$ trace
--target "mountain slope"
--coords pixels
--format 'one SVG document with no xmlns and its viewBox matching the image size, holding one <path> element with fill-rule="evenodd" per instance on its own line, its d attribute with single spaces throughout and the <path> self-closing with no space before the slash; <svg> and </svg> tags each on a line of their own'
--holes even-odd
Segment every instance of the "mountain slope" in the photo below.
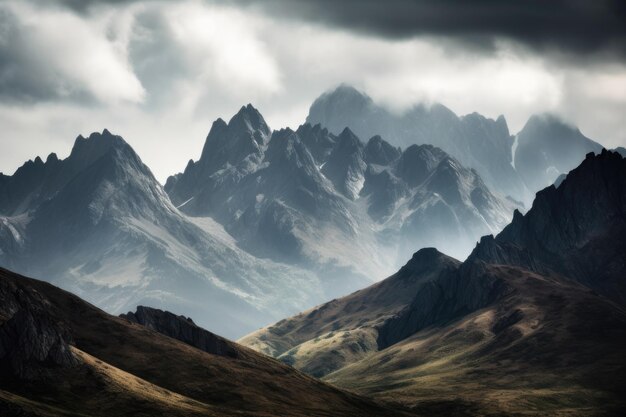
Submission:
<svg viewBox="0 0 626 417">
<path fill-rule="evenodd" d="M 459 262 L 431 249 L 426 249 L 416 253 L 410 262 L 405 265 L 397 274 L 372 286 L 342 298 L 303 312 L 240 339 L 240 343 L 277 358 L 317 377 L 326 375 L 377 350 L 378 327 L 408 306 L 423 284 L 436 278 L 443 273 L 458 266 Z"/>
<path fill-rule="evenodd" d="M 616 153 L 604 151 L 599 155 L 591 154 L 556 187 L 552 186 L 539 193 L 531 210 L 524 216 L 517 212 L 511 224 L 496 237 L 484 237 L 468 259 L 462 264 L 432 249 L 422 249 L 395 275 L 371 287 L 263 329 L 240 340 L 244 344 L 266 352 L 335 384 L 377 397 L 403 401 L 423 410 L 436 409 L 454 398 L 464 403 L 469 414 L 507 413 L 524 414 L 610 415 L 625 406 L 626 361 L 622 353 L 626 343 L 626 311 L 622 296 L 626 268 L 624 231 L 626 191 L 626 160 Z M 378 288 L 393 289 L 383 304 L 375 301 Z"/>
<path fill-rule="evenodd" d="M 599 156 L 590 152 L 579 167 L 570 172 L 557 188 L 553 185 L 539 192 L 531 210 L 524 217 L 517 212 L 512 222 L 495 238 L 485 236 L 470 257 L 493 263 L 501 263 L 519 266 L 535 272 L 547 274 L 559 274 L 575 280 L 622 305 L 626 305 L 626 281 L 623 276 L 626 259 L 626 216 L 626 162 L 619 153 L 603 150 Z"/>
<path fill-rule="evenodd" d="M 278 362 L 231 342 L 224 341 L 237 357 L 211 354 L 124 319 L 111 316 L 76 297 L 49 284 L 19 276 L 0 268 L 0 407 L 0 411 L 30 415 L 127 415 L 224 416 L 239 415 L 262 416 L 277 415 L 294 416 L 405 415 L 401 410 L 395 410 L 335 388 L 306 376 Z M 22 325 L 15 328 L 20 337 L 8 339 L 1 337 L 14 322 Z M 62 360 L 56 352 L 61 349 L 65 352 Z M 19 372 L 27 365 L 30 373 Z"/>
<path fill-rule="evenodd" d="M 22 189 L 27 196 L 12 206 L 30 208 L 24 212 L 11 208 L 0 220 L 1 249 L 0 264 L 24 273 L 45 276 L 53 282 L 80 294 L 90 301 L 114 313 L 127 311 L 138 304 L 149 304 L 194 315 L 204 325 L 229 336 L 237 336 L 291 312 L 304 303 L 312 303 L 321 298 L 316 278 L 303 270 L 252 256 L 239 248 L 223 228 L 210 219 L 189 219 L 176 209 L 150 171 L 125 141 L 105 130 L 102 134 L 93 134 L 88 138 L 78 138 L 69 157 L 62 161 L 48 161 L 32 189 Z M 56 178 L 54 192 L 43 186 L 49 178 Z M 228 325 L 216 317 L 228 317 Z M 22 201 L 41 202 L 33 206 Z M 11 180 L 19 182 L 20 174 Z"/>
</svg>

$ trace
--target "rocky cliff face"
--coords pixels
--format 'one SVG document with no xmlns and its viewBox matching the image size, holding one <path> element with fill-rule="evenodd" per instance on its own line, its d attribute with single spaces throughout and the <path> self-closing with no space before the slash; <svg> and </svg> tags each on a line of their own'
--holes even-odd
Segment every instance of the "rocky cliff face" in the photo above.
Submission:
<svg viewBox="0 0 626 417">
<path fill-rule="evenodd" d="M 21 380 L 38 380 L 48 377 L 51 369 L 76 366 L 79 362 L 72 352 L 70 346 L 73 341 L 72 337 L 63 323 L 51 319 L 46 313 L 47 305 L 45 300 L 38 294 L 32 294 L 25 291 L 8 281 L 0 279 L 0 334 L 0 372 Z"/>
<path fill-rule="evenodd" d="M 542 273 L 556 273 L 576 280 L 604 295 L 622 304 L 626 304 L 626 283 L 623 278 L 623 268 L 626 258 L 623 248 L 625 244 L 626 218 L 626 159 L 617 153 L 603 150 L 598 156 L 590 152 L 580 166 L 570 172 L 558 187 L 552 185 L 538 193 L 531 209 L 526 215 L 516 213 L 511 223 L 496 238 L 490 237 L 483 238 L 470 257 L 492 263 L 516 265 Z"/>
<path fill-rule="evenodd" d="M 7 368 L 12 375 L 20 379 L 30 380 L 39 379 L 46 376 L 46 369 L 50 367 L 69 367 L 78 364 L 78 360 L 74 357 L 69 344 L 72 340 L 68 332 L 44 315 L 25 309 L 20 309 L 7 321 L 0 326 L 0 366 Z"/>
<path fill-rule="evenodd" d="M 235 358 L 238 356 L 238 352 L 233 346 L 233 344 L 228 342 L 224 339 L 196 325 L 191 318 L 176 315 L 170 312 L 143 306 L 138 306 L 135 312 L 134 311 L 119 316 L 130 321 L 144 326 L 150 329 L 188 344 L 208 353 Z"/>
</svg>

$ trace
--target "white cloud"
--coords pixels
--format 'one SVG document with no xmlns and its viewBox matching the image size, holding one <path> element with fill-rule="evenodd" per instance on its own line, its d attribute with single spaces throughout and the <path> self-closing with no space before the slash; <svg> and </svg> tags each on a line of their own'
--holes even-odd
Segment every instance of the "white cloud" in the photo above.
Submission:
<svg viewBox="0 0 626 417">
<path fill-rule="evenodd" d="M 41 86 L 55 99 L 87 96 L 108 104 L 116 104 L 121 101 L 142 102 L 144 90 L 128 63 L 125 53 L 106 37 L 108 28 L 105 22 L 92 21 L 60 9 L 38 8 L 25 3 L 12 2 L 2 5 L 15 17 L 14 35 L 19 44 L 5 45 L 5 47 L 21 48 L 14 56 L 25 58 L 23 62 L 2 62 L 2 66 L 13 67 L 13 75 L 17 77 L 25 76 L 24 72 L 35 71 L 34 77 L 45 78 L 37 81 L 48 84 Z M 10 75 L 6 82 L 12 82 Z"/>
</svg>

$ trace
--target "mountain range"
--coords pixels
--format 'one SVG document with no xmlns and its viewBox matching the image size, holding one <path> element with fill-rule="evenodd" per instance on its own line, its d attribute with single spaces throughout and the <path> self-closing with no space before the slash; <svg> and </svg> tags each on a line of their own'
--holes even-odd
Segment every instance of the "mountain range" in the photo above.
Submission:
<svg viewBox="0 0 626 417">
<path fill-rule="evenodd" d="M 597 155 L 592 153 L 557 186 L 552 185 L 538 193 L 531 209 L 524 216 L 517 210 L 512 221 L 500 234 L 484 236 L 464 263 L 431 248 L 420 249 L 397 273 L 374 285 L 280 321 L 241 339 L 242 343 L 333 384 L 376 398 L 398 401 L 410 405 L 433 402 L 460 401 L 470 415 L 520 414 L 617 415 L 624 409 L 626 366 L 623 351 L 626 346 L 626 238 L 626 158 L 606 150 Z"/>
<path fill-rule="evenodd" d="M 310 124 L 320 123 L 332 132 L 337 133 L 349 126 L 357 135 L 364 137 L 380 135 L 395 146 L 409 146 L 413 144 L 430 144 L 440 148 L 469 168 L 475 169 L 492 190 L 513 198 L 528 206 L 533 200 L 535 192 L 553 183 L 560 174 L 566 173 L 577 166 L 588 152 L 601 152 L 602 146 L 583 135 L 580 131 L 552 115 L 533 115 L 518 134 L 512 136 L 503 115 L 494 120 L 475 113 L 458 117 L 453 111 L 441 104 L 418 104 L 400 113 L 395 113 L 376 103 L 367 95 L 348 85 L 343 85 L 322 95 L 312 105 L 306 120 Z"/>
<path fill-rule="evenodd" d="M 73 295 L 49 284 L 0 269 L 0 412 L 4 415 L 47 416 L 107 415 L 254 416 L 425 416 L 620 415 L 625 408 L 626 364 L 623 353 L 626 344 L 626 315 L 623 279 L 626 266 L 626 159 L 617 153 L 604 150 L 598 156 L 592 153 L 562 181 L 541 191 L 526 215 L 516 212 L 512 221 L 498 236 L 484 236 L 463 263 L 432 248 L 419 249 L 395 275 L 346 297 L 336 299 L 232 342 L 204 329 L 188 317 L 145 306 L 116 318 Z M 277 357 L 283 363 L 253 351 L 243 344 Z"/>
<path fill-rule="evenodd" d="M 189 164 L 185 172 L 169 179 L 164 190 L 131 147 L 122 138 L 107 131 L 77 138 L 69 156 L 61 161 L 53 153 L 44 161 L 38 158 L 25 164 L 12 176 L 1 176 L 0 265 L 24 274 L 44 277 L 113 313 L 125 312 L 140 303 L 191 314 L 204 326 L 230 337 L 237 337 L 308 306 L 351 292 L 392 271 L 414 246 L 439 245 L 449 252 L 464 255 L 482 233 L 496 232 L 506 225 L 516 204 L 490 192 L 476 172 L 468 169 L 439 149 L 426 145 L 414 145 L 403 151 L 376 137 L 364 143 L 347 128 L 337 137 L 320 126 L 303 125 L 296 131 L 285 129 L 271 133 L 257 109 L 246 105 L 228 122 L 215 121 L 200 159 Z"/>
<path fill-rule="evenodd" d="M 626 285 L 626 160 L 621 149 L 609 152 L 551 115 L 533 116 L 517 135 L 510 135 L 503 117 L 493 121 L 476 114 L 459 117 L 441 105 L 417 106 L 401 116 L 388 112 L 358 91 L 345 85 L 314 102 L 307 122 L 296 129 L 271 130 L 256 108 L 247 104 L 228 121 L 214 121 L 201 154 L 162 186 L 128 143 L 108 130 L 77 138 L 67 159 L 52 155 L 27 162 L 12 175 L 0 175 L 0 414 L 33 416 L 120 415 L 383 416 L 622 415 L 626 396 Z M 528 197 L 538 191 L 528 211 Z M 367 131 L 377 125 L 383 133 Z"/>
<path fill-rule="evenodd" d="M 240 248 L 218 223 L 210 219 L 191 219 L 179 212 L 150 171 L 125 140 L 106 131 L 85 137 L 78 137 L 68 158 L 60 160 L 51 154 L 44 163 L 40 158 L 27 163 L 12 176 L 2 178 L 2 216 L 0 223 L 0 265 L 25 274 L 43 277 L 112 312 L 121 313 L 143 303 L 176 311 L 184 311 L 199 318 L 204 325 L 231 337 L 246 329 L 253 330 L 261 322 L 276 318 L 304 303 L 320 299 L 315 276 L 303 270 L 251 256 Z M 228 325 L 216 316 L 229 317 Z"/>
<path fill-rule="evenodd" d="M 168 179 L 165 189 L 175 205 L 189 216 L 209 216 L 217 220 L 250 253 L 280 261 L 300 264 L 342 278 L 333 279 L 332 288 L 350 280 L 350 274 L 363 277 L 374 273 L 384 273 L 397 266 L 394 262 L 407 256 L 404 248 L 438 244 L 446 251 L 463 256 L 469 253 L 478 235 L 499 230 L 510 220 L 515 203 L 491 192 L 476 172 L 466 168 L 440 149 L 427 145 L 413 145 L 403 150 L 392 146 L 378 135 L 364 142 L 347 127 L 336 136 L 320 125 L 303 124 L 297 130 L 283 129 L 272 133 L 257 110 L 249 105 L 244 107 L 227 123 L 220 119 L 213 124 L 199 160 L 188 164 L 184 172 Z M 327 291 L 328 296 L 338 295 Z"/>
<path fill-rule="evenodd" d="M 424 113 L 418 125 L 405 127 L 416 132 L 400 146 L 396 127 L 387 131 L 389 136 L 370 135 L 359 126 L 352 127 L 352 111 L 367 109 L 383 114 L 383 110 L 358 91 L 345 86 L 319 98 L 312 106 L 308 120 L 315 119 L 314 115 L 327 114 L 322 124 L 305 123 L 297 129 L 272 130 L 252 105 L 243 106 L 227 123 L 220 118 L 213 123 L 198 161 L 190 160 L 184 171 L 169 178 L 163 188 L 127 142 L 106 130 L 76 139 L 69 157 L 61 160 L 54 154 L 27 162 L 11 176 L 0 174 L 0 265 L 28 276 L 42 277 L 116 315 L 141 305 L 147 305 L 193 316 L 201 326 L 233 339 L 306 308 L 367 286 L 398 269 L 415 249 L 432 246 L 453 257 L 465 259 L 481 235 L 498 233 L 509 223 L 515 209 L 523 208 L 516 198 L 537 184 L 526 180 L 523 173 L 540 169 L 523 161 L 533 160 L 533 149 L 550 149 L 542 163 L 558 166 L 554 174 L 566 169 L 591 143 L 578 132 L 567 163 L 556 162 L 558 146 L 568 148 L 572 130 L 557 130 L 558 121 L 540 117 L 514 139 L 509 133 L 503 118 L 494 121 L 475 115 L 458 118 L 442 106 L 420 107 Z M 467 155 L 491 154 L 477 166 Z M 494 186 L 495 178 L 514 184 Z M 435 121 L 437 114 L 445 115 L 445 121 Z M 417 134 L 431 130 L 432 137 Z M 396 123 L 391 118 L 380 126 Z M 442 147 L 420 142 L 428 140 Z M 455 126 L 453 136 L 447 127 Z"/>
</svg>

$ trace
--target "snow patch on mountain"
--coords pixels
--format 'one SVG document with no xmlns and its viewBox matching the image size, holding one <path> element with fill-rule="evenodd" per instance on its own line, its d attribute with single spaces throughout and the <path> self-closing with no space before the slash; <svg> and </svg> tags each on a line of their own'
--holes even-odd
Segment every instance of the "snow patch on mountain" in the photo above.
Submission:
<svg viewBox="0 0 626 417">
<path fill-rule="evenodd" d="M 514 135 L 514 141 L 511 150 L 511 165 L 515 170 L 515 160 L 517 148 L 519 144 L 519 137 L 518 135 Z"/>
</svg>

